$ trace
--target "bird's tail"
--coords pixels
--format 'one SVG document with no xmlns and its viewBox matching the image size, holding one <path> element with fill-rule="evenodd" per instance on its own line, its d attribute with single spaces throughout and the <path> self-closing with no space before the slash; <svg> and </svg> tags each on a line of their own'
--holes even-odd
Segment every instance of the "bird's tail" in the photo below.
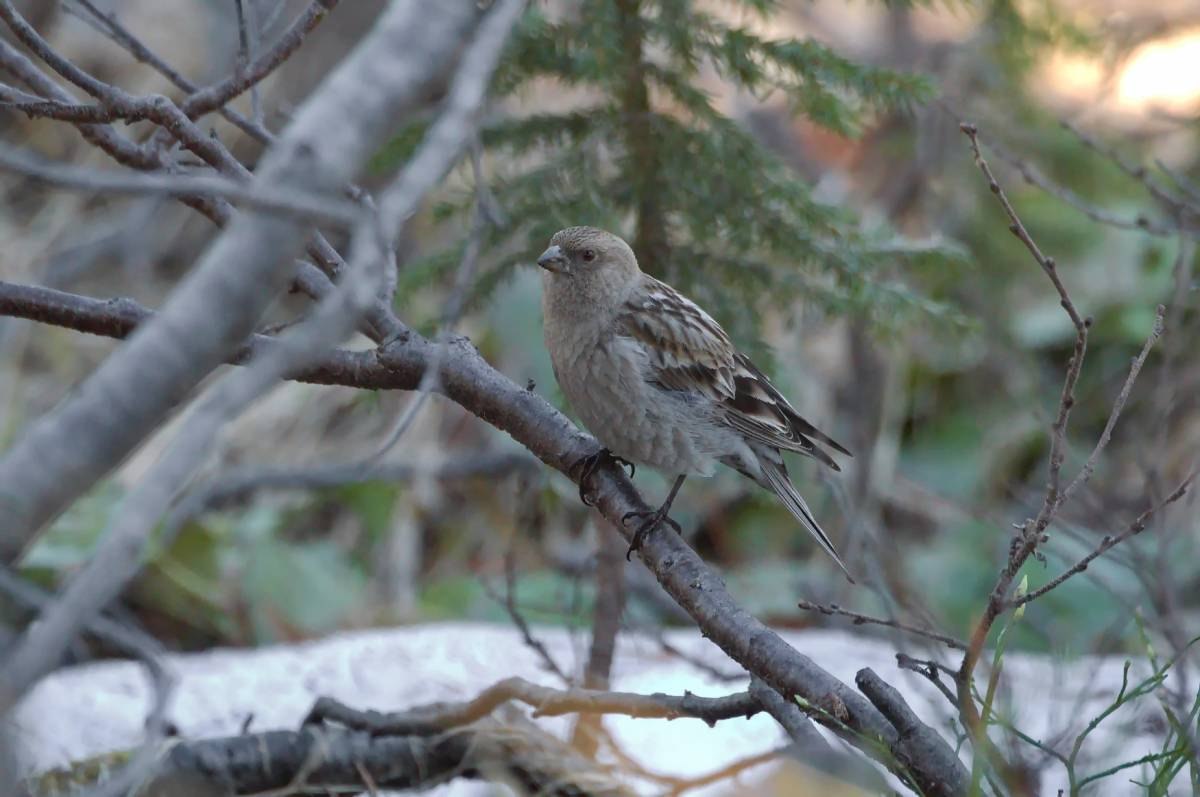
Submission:
<svg viewBox="0 0 1200 797">
<path fill-rule="evenodd" d="M 827 535 L 816 520 L 804 499 L 797 491 L 788 476 L 785 464 L 781 460 L 777 461 L 760 453 L 758 459 L 762 476 L 758 481 L 775 493 L 791 513 L 812 536 L 820 546 L 841 568 L 850 582 L 856 583 Z"/>
</svg>

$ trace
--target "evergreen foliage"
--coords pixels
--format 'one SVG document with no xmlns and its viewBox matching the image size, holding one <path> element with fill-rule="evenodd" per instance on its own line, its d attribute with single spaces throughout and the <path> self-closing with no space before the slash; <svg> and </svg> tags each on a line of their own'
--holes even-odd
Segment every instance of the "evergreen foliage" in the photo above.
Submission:
<svg viewBox="0 0 1200 797">
<path fill-rule="evenodd" d="M 792 112 L 842 136 L 854 136 L 873 115 L 903 109 L 932 95 L 926 79 L 857 63 L 812 40 L 770 40 L 684 0 L 581 0 L 560 17 L 535 2 L 520 23 L 494 86 L 494 95 L 519 101 L 550 85 L 575 99 L 567 110 L 496 118 L 484 127 L 482 143 L 495 171 L 490 188 L 507 216 L 505 225 L 491 230 L 487 249 L 494 258 L 475 288 L 475 300 L 483 297 L 518 264 L 531 264 L 556 229 L 586 223 L 618 231 L 632 243 L 645 270 L 671 282 L 712 310 L 743 345 L 754 345 L 763 306 L 789 307 L 800 297 L 835 312 L 854 312 L 876 319 L 894 319 L 901 310 L 945 311 L 894 279 L 897 265 L 944 263 L 952 251 L 905 243 L 888 230 L 865 230 L 850 210 L 816 200 L 807 184 L 722 110 L 701 86 L 702 76 L 715 76 L 756 98 L 785 97 Z M 415 289 L 457 263 L 461 248 L 453 248 L 407 266 L 400 289 Z M 468 189 L 440 208 L 440 215 L 465 231 L 474 196 Z M 743 18 L 774 13 L 776 4 L 765 0 L 738 0 L 725 4 Z M 400 162 L 420 138 L 418 128 L 401 134 L 380 162 Z"/>
</svg>

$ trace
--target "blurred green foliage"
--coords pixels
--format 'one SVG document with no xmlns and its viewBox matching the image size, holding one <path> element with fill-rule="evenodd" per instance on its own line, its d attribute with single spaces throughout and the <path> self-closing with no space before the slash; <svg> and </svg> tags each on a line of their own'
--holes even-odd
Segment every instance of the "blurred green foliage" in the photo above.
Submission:
<svg viewBox="0 0 1200 797">
<path fill-rule="evenodd" d="M 257 503 L 243 510 L 210 513 L 184 525 L 167 547 L 152 546 L 148 562 L 128 600 L 150 616 L 154 624 L 166 626 L 178 644 L 188 647 L 216 640 L 257 643 L 322 635 L 369 619 L 369 557 L 375 546 L 390 530 L 390 512 L 400 489 L 394 485 L 365 484 L 331 490 L 326 494 L 279 504 Z M 106 482 L 79 502 L 38 539 L 22 560 L 23 572 L 39 581 L 52 582 L 85 564 L 124 492 Z M 329 500 L 356 516 L 366 533 L 362 546 L 349 548 L 327 538 L 323 527 L 309 527 L 323 502 Z"/>
<path fill-rule="evenodd" d="M 949 306 L 911 289 L 895 277 L 906 263 L 921 268 L 947 267 L 959 252 L 951 246 L 908 243 L 886 228 L 863 224 L 850 209 L 816 199 L 811 189 L 744 128 L 712 93 L 714 78 L 756 99 L 783 98 L 791 112 L 842 136 L 854 136 L 882 114 L 908 108 L 934 95 L 929 79 L 856 62 L 813 40 L 769 39 L 684 0 L 583 0 L 557 16 L 534 3 L 517 29 L 495 82 L 495 95 L 532 111 L 495 116 L 482 129 L 482 145 L 497 167 L 488 186 L 507 215 L 505 223 L 490 230 L 486 251 L 494 253 L 475 289 L 474 301 L 482 301 L 519 266 L 532 263 L 556 230 L 582 223 L 620 231 L 633 245 L 647 271 L 668 280 L 709 307 L 742 345 L 761 351 L 762 314 L 750 310 L 771 307 L 791 314 L 798 295 L 828 310 L 890 322 L 916 313 L 958 318 Z M 410 297 L 453 269 L 461 254 L 462 241 L 405 266 L 399 296 Z M 419 143 L 423 125 L 413 124 L 375 160 L 378 169 L 396 169 Z M 437 208 L 435 218 L 463 231 L 475 196 L 466 190 Z M 764 18 L 779 12 L 776 3 L 732 2 L 732 12 Z M 534 99 L 549 87 L 557 99 L 547 104 Z M 542 110 L 547 105 L 566 104 L 562 110 Z"/>
</svg>

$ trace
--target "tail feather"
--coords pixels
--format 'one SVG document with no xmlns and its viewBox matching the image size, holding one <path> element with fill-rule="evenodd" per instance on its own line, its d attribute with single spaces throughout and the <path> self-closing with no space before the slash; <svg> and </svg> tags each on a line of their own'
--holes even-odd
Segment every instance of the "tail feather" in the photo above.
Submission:
<svg viewBox="0 0 1200 797">
<path fill-rule="evenodd" d="M 816 520 L 804 499 L 797 491 L 789 479 L 785 464 L 781 461 L 774 461 L 766 456 L 759 454 L 758 461 L 761 469 L 762 477 L 756 480 L 776 494 L 791 513 L 812 536 L 820 546 L 841 568 L 850 582 L 856 583 L 834 547 L 832 542 Z"/>
</svg>

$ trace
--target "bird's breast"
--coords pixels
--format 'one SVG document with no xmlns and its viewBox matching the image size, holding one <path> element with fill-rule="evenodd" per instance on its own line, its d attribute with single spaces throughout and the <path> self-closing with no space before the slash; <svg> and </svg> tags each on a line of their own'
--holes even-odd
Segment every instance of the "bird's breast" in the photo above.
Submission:
<svg viewBox="0 0 1200 797">
<path fill-rule="evenodd" d="M 563 392 L 579 420 L 605 447 L 622 457 L 660 470 L 668 474 L 693 473 L 708 475 L 712 471 L 718 451 L 714 450 L 715 435 L 719 434 L 704 408 L 696 406 L 693 397 L 661 390 L 647 381 L 647 355 L 640 343 L 628 337 L 602 334 L 590 338 L 582 335 L 566 335 L 557 340 L 551 349 L 553 366 Z"/>
</svg>

